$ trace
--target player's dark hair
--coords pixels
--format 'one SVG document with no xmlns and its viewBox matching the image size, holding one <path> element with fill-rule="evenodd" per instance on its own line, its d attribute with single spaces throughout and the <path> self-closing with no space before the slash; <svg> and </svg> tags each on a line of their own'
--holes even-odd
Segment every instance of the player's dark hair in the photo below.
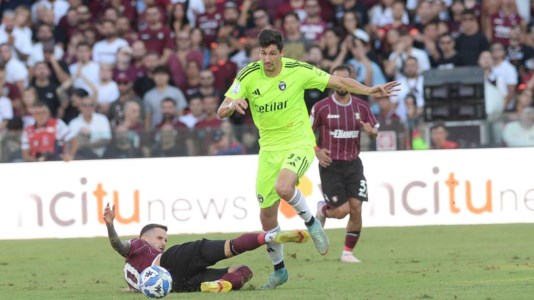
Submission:
<svg viewBox="0 0 534 300">
<path fill-rule="evenodd" d="M 332 69 L 331 73 L 333 73 L 337 71 L 347 71 L 349 74 L 349 76 L 352 76 L 352 71 L 351 67 L 345 64 L 344 64 L 336 66 Z"/>
<path fill-rule="evenodd" d="M 141 237 L 147 232 L 153 229 L 158 228 L 163 229 L 166 233 L 168 229 L 167 226 L 162 225 L 153 223 L 152 224 L 148 224 L 144 226 L 141 230 L 139 237 Z"/>
<path fill-rule="evenodd" d="M 270 29 L 264 29 L 259 33 L 258 38 L 258 42 L 261 48 L 265 48 L 270 46 L 271 45 L 276 45 L 277 49 L 282 52 L 283 46 L 283 40 L 282 35 L 279 31 Z"/>
</svg>

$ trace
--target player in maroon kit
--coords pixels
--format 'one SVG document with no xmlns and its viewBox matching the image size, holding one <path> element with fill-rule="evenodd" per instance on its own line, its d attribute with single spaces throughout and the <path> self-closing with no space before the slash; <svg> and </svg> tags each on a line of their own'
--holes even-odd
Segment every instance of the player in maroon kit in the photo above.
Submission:
<svg viewBox="0 0 534 300">
<path fill-rule="evenodd" d="M 113 224 L 115 213 L 114 207 L 110 208 L 109 203 L 105 208 L 103 218 L 107 226 L 108 234 L 112 247 L 125 258 L 124 275 L 130 290 L 139 291 L 138 278 L 142 271 L 152 265 L 162 266 L 171 273 L 173 281 L 172 288 L 173 292 L 192 292 L 196 291 L 211 292 L 226 292 L 239 289 L 253 277 L 251 269 L 244 265 L 218 269 L 208 268 L 218 262 L 245 252 L 254 250 L 268 242 L 284 243 L 289 242 L 302 243 L 308 241 L 310 237 L 307 231 L 298 230 L 271 234 L 261 233 L 249 233 L 230 240 L 211 240 L 203 239 L 175 245 L 166 250 L 167 238 L 167 227 L 159 224 L 148 224 L 142 228 L 139 238 L 123 241 L 118 237 Z"/>
<path fill-rule="evenodd" d="M 312 107 L 311 115 L 313 131 L 318 133 L 318 147 L 316 147 L 316 155 L 320 164 L 319 169 L 323 193 L 325 200 L 318 203 L 317 214 L 316 218 L 321 221 L 323 227 L 326 217 L 340 219 L 350 215 L 347 227 L 344 249 L 340 261 L 353 263 L 360 262 L 352 253 L 360 235 L 362 224 L 362 218 L 361 214 L 362 202 L 368 200 L 366 179 L 363 172 L 363 165 L 359 157 L 360 147 L 360 135 L 363 130 L 371 138 L 376 138 L 379 125 L 371 111 L 367 102 L 355 97 L 343 90 L 335 90 L 333 95 L 318 102 Z M 336 76 L 347 78 L 352 77 L 350 66 L 342 65 L 334 68 L 332 74 Z"/>
</svg>

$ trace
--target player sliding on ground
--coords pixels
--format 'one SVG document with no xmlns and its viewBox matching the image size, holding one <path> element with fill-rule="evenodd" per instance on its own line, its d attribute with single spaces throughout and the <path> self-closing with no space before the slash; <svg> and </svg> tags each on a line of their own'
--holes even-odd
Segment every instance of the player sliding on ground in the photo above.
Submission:
<svg viewBox="0 0 534 300">
<path fill-rule="evenodd" d="M 311 127 L 304 99 L 304 89 L 315 89 L 323 90 L 327 87 L 347 91 L 351 93 L 378 96 L 391 96 L 397 92 L 399 83 L 392 82 L 372 87 L 365 86 L 350 78 L 344 78 L 331 75 L 306 63 L 283 57 L 285 52 L 281 33 L 275 30 L 265 29 L 258 36 L 260 61 L 251 63 L 238 74 L 229 90 L 225 94 L 226 98 L 218 109 L 218 117 L 227 118 L 236 111 L 243 115 L 250 104 L 252 117 L 260 135 L 260 148 L 256 184 L 256 191 L 260 209 L 260 219 L 265 233 L 275 233 L 281 231 L 277 219 L 280 198 L 288 202 L 304 221 L 319 253 L 324 255 L 328 252 L 329 242 L 320 224 L 316 221 L 309 208 L 303 195 L 296 187 L 299 180 L 306 172 L 315 156 L 315 137 Z M 283 248 L 281 244 L 267 242 L 267 252 L 274 266 L 274 271 L 262 288 L 272 289 L 288 281 L 288 273 L 284 265 Z"/>
<path fill-rule="evenodd" d="M 299 230 L 275 233 L 247 233 L 230 240 L 211 240 L 203 239 L 175 245 L 166 250 L 167 240 L 167 227 L 159 224 L 149 224 L 143 227 L 138 238 L 127 240 L 120 240 L 114 227 L 113 223 L 115 216 L 115 211 L 108 204 L 105 208 L 103 218 L 107 226 L 108 235 L 112 248 L 125 258 L 124 275 L 129 288 L 134 291 L 139 291 L 138 282 L 139 275 L 146 268 L 152 265 L 157 265 L 166 269 L 171 273 L 173 281 L 172 292 L 193 292 L 197 291 L 210 292 L 226 292 L 239 289 L 252 278 L 253 272 L 246 266 L 234 266 L 227 268 L 215 269 L 209 267 L 220 261 L 240 254 L 245 252 L 254 250 L 268 242 L 277 243 L 283 243 L 287 242 L 302 243 L 308 241 L 310 237 L 308 232 Z"/>
</svg>

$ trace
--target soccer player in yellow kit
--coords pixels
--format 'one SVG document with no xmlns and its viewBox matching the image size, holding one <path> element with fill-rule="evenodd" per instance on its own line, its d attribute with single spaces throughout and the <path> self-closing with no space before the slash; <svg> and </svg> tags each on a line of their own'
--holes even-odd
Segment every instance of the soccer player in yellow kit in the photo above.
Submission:
<svg viewBox="0 0 534 300">
<path fill-rule="evenodd" d="M 319 222 L 315 220 L 303 196 L 296 186 L 309 167 L 315 156 L 316 144 L 304 98 L 304 90 L 316 88 L 324 91 L 326 87 L 345 90 L 351 93 L 378 96 L 392 96 L 397 90 L 398 83 L 392 82 L 373 87 L 363 85 L 352 79 L 333 76 L 306 63 L 284 57 L 283 37 L 277 30 L 265 29 L 258 36 L 260 61 L 251 63 L 240 72 L 225 95 L 225 99 L 218 109 L 218 117 L 227 118 L 235 111 L 242 114 L 250 106 L 254 123 L 258 129 L 260 137 L 259 141 L 260 147 L 256 184 L 256 193 L 260 208 L 260 218 L 264 232 L 279 232 L 280 228 L 277 220 L 279 201 L 283 199 L 292 206 L 304 221 L 319 253 L 324 255 L 328 252 L 329 242 Z M 267 251 L 275 269 L 262 289 L 273 289 L 287 281 L 288 273 L 284 264 L 282 244 L 267 243 Z"/>
</svg>

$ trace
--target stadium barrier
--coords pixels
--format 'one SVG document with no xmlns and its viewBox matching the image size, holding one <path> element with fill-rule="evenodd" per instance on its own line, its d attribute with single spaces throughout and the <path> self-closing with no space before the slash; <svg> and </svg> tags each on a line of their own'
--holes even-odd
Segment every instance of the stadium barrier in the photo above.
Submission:
<svg viewBox="0 0 534 300">
<path fill-rule="evenodd" d="M 116 228 L 121 235 L 137 235 L 143 224 L 150 222 L 167 224 L 171 234 L 256 231 L 260 230 L 259 213 L 255 192 L 257 155 L 237 156 L 105 160 L 87 161 L 2 164 L 0 198 L 0 239 L 54 238 L 106 236 L 106 230 L 101 217 L 105 203 L 115 203 L 117 209 Z M 458 224 L 521 223 L 534 222 L 534 158 L 531 148 L 503 148 L 499 149 L 485 149 L 422 151 L 364 152 L 362 157 L 368 182 L 370 202 L 363 206 L 364 227 Z M 307 199 L 313 213 L 316 202 L 322 199 L 316 160 L 299 185 Z M 282 205 L 280 209 L 280 222 L 283 229 L 303 228 L 302 222 L 290 207 Z M 344 228 L 347 221 L 329 219 L 326 223 L 327 228 Z"/>
</svg>

